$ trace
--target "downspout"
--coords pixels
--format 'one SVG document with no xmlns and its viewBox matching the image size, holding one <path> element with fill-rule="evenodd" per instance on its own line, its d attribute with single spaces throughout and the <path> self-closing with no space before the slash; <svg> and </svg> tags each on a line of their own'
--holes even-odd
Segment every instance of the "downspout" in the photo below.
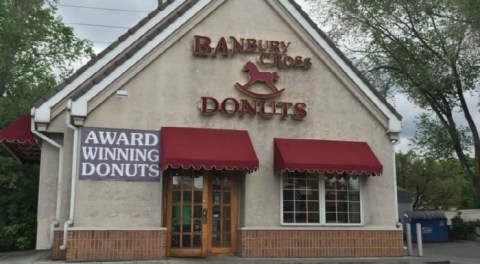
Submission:
<svg viewBox="0 0 480 264">
<path fill-rule="evenodd" d="M 53 245 L 54 235 L 54 229 L 59 226 L 61 206 L 61 200 L 63 181 L 63 162 L 64 158 L 63 153 L 63 146 L 36 130 L 35 121 L 34 123 L 35 108 L 31 108 L 31 132 L 43 140 L 55 147 L 59 150 L 58 168 L 57 179 L 57 191 L 56 202 L 55 217 L 50 226 L 49 241 L 49 245 L 50 249 Z"/>
<path fill-rule="evenodd" d="M 61 250 L 65 250 L 67 248 L 68 232 L 69 227 L 73 225 L 74 221 L 75 208 L 76 188 L 77 163 L 78 151 L 78 127 L 71 125 L 71 115 L 70 113 L 72 102 L 70 99 L 67 103 L 67 107 L 66 120 L 67 127 L 73 130 L 72 164 L 71 175 L 71 182 L 70 199 L 69 218 L 64 224 L 63 243 L 60 247 Z"/>
<path fill-rule="evenodd" d="M 395 222 L 397 227 L 401 226 L 401 220 L 399 219 L 398 210 L 398 197 L 397 182 L 396 163 L 396 159 L 395 146 L 398 144 L 399 140 L 400 139 L 392 139 L 391 142 L 392 142 L 393 162 L 394 190 L 395 211 L 395 217 L 396 215 Z"/>
</svg>

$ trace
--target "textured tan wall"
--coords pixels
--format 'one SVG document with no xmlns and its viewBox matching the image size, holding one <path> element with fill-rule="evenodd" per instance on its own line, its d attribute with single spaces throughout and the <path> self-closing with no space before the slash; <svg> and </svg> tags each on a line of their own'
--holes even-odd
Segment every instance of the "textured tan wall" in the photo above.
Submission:
<svg viewBox="0 0 480 264">
<path fill-rule="evenodd" d="M 57 198 L 59 149 L 44 141 L 41 148 L 41 162 L 40 171 L 37 216 L 37 234 L 36 249 L 49 249 L 50 229 L 51 224 L 55 218 Z M 63 228 L 63 222 L 67 220 L 69 212 L 71 168 L 71 158 L 72 148 L 71 150 L 72 134 L 67 132 L 64 136 L 57 134 L 46 133 L 46 136 L 52 139 L 59 144 L 64 146 L 64 164 L 61 176 L 62 177 L 61 192 L 60 215 L 60 224 Z"/>
<path fill-rule="evenodd" d="M 48 249 L 49 243 L 49 227 L 55 216 L 56 194 L 56 188 L 58 156 L 58 151 L 52 146 L 48 144 L 43 144 L 41 150 L 41 163 L 39 183 L 38 208 L 37 209 L 37 232 L 36 249 Z M 46 166 L 46 164 L 51 164 L 50 166 Z"/>
<path fill-rule="evenodd" d="M 245 178 L 245 200 L 240 201 L 246 208 L 243 222 L 248 227 L 278 227 L 280 223 L 280 180 L 273 172 L 273 137 L 367 141 L 385 168 L 381 177 L 370 177 L 364 181 L 364 215 L 365 225 L 370 227 L 395 226 L 394 188 L 392 154 L 393 150 L 384 126 L 386 120 L 372 105 L 366 105 L 364 94 L 354 91 L 350 82 L 322 50 L 318 49 L 309 37 L 275 4 L 270 5 L 267 1 L 248 0 L 226 1 L 218 7 L 213 15 L 204 17 L 208 12 L 203 13 L 200 17 L 178 31 L 145 58 L 143 62 L 135 66 L 89 105 L 92 110 L 85 121 L 85 126 L 158 130 L 163 126 L 199 127 L 248 130 L 260 162 L 260 169 Z M 291 42 L 288 55 L 311 57 L 313 65 L 310 70 L 294 69 L 261 69 L 265 71 L 278 71 L 280 78 L 278 86 L 287 89 L 276 100 L 291 102 L 303 102 L 307 104 L 308 116 L 301 121 L 291 119 L 283 120 L 277 116 L 268 121 L 259 116 L 228 117 L 219 113 L 213 116 L 202 116 L 197 107 L 203 95 L 222 99 L 229 97 L 252 100 L 234 87 L 235 82 L 245 83 L 248 77 L 241 70 L 246 61 L 255 61 L 256 56 L 252 54 L 240 54 L 235 56 L 211 58 L 193 56 L 193 35 L 202 35 L 210 37 L 214 43 L 221 37 L 251 38 Z M 159 183 L 96 181 L 78 181 L 75 225 L 87 227 L 135 228 L 160 226 L 161 210 L 161 188 Z M 128 92 L 128 96 L 121 98 L 112 95 L 117 88 Z"/>
</svg>

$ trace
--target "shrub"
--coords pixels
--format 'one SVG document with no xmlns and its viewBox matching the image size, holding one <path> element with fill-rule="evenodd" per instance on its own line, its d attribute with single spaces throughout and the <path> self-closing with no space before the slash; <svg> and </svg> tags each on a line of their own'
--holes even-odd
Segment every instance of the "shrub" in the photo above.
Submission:
<svg viewBox="0 0 480 264">
<path fill-rule="evenodd" d="M 13 158 L 2 155 L 2 150 L 0 150 L 0 252 L 14 250 L 24 250 L 33 249 L 35 245 L 36 231 L 36 220 L 38 189 L 38 166 L 19 165 Z"/>
<path fill-rule="evenodd" d="M 451 233 L 452 239 L 463 240 L 476 240 L 477 237 L 476 232 L 476 226 L 480 226 L 480 222 L 479 220 L 475 221 L 465 221 L 461 218 L 460 213 L 453 217 L 452 220 Z"/>
</svg>

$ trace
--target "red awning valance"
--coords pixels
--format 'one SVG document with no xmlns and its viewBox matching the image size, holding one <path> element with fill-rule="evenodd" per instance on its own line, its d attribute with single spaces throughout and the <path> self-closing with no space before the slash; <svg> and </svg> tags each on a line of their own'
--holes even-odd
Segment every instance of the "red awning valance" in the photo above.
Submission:
<svg viewBox="0 0 480 264">
<path fill-rule="evenodd" d="M 161 131 L 161 169 L 164 170 L 168 168 L 181 168 L 208 169 L 247 170 L 252 171 L 258 168 L 259 162 L 247 131 L 215 129 L 168 127 L 163 127 Z"/>
<path fill-rule="evenodd" d="M 366 142 L 333 141 L 321 140 L 295 139 L 280 139 L 276 138 L 274 141 L 274 168 L 276 172 L 284 171 L 315 172 L 341 173 L 372 174 L 378 175 L 382 173 L 383 168 L 381 164 Z"/>
<path fill-rule="evenodd" d="M 24 115 L 14 122 L 0 131 L 0 144 L 4 146 L 19 162 L 24 163 L 38 163 L 40 160 L 40 148 L 37 141 L 34 137 L 31 131 L 31 117 L 29 113 Z"/>
</svg>

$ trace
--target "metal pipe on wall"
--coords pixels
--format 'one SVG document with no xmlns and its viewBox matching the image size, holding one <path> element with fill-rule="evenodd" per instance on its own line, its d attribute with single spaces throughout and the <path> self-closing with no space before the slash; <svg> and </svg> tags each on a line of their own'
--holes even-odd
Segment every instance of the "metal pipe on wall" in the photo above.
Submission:
<svg viewBox="0 0 480 264">
<path fill-rule="evenodd" d="M 31 131 L 32 133 L 56 148 L 59 150 L 58 168 L 57 179 L 57 190 L 56 201 L 55 218 L 52 222 L 50 226 L 49 237 L 49 247 L 53 246 L 54 235 L 54 231 L 55 227 L 59 226 L 60 222 L 61 202 L 61 198 L 63 187 L 63 161 L 64 157 L 63 152 L 63 146 L 56 142 L 52 139 L 37 131 L 34 120 L 35 112 L 35 108 L 31 108 Z"/>
<path fill-rule="evenodd" d="M 67 108 L 66 121 L 67 127 L 73 130 L 73 137 L 72 158 L 71 179 L 70 202 L 69 214 L 69 218 L 64 224 L 63 244 L 60 247 L 61 250 L 65 250 L 67 248 L 68 234 L 68 229 L 74 222 L 75 207 L 76 189 L 76 181 L 77 169 L 78 161 L 77 163 L 78 153 L 78 127 L 71 125 L 71 117 L 70 113 L 71 105 L 72 100 L 69 100 L 67 104 Z"/>
<path fill-rule="evenodd" d="M 392 140 L 393 156 L 393 172 L 394 182 L 393 186 L 395 205 L 395 214 L 394 212 L 395 218 L 395 222 L 397 226 L 398 226 L 401 221 L 399 218 L 398 207 L 398 194 L 397 185 L 396 158 L 395 147 L 398 143 L 400 141 L 396 140 Z"/>
</svg>

